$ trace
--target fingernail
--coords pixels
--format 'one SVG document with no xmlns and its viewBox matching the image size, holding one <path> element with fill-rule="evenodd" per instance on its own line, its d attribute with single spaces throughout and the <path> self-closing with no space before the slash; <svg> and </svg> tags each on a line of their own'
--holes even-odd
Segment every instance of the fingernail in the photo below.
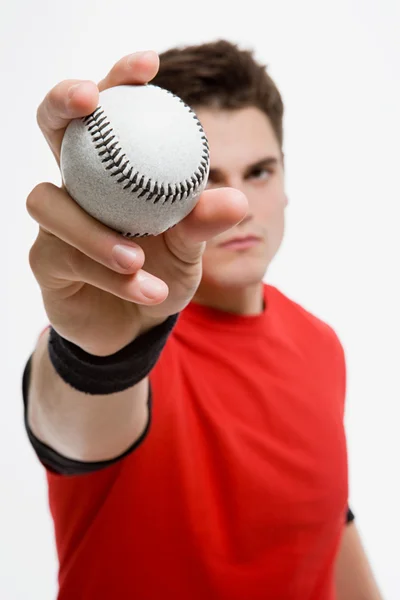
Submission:
<svg viewBox="0 0 400 600">
<path fill-rule="evenodd" d="M 137 52 L 130 55 L 127 60 L 128 65 L 130 66 L 134 65 L 137 61 L 139 59 L 146 58 L 152 56 L 154 53 L 151 51 L 143 51 L 141 52 Z"/>
<path fill-rule="evenodd" d="M 67 94 L 69 99 L 71 99 L 75 93 L 77 89 L 81 86 L 81 83 L 79 83 L 72 85 L 68 90 L 68 94 Z"/>
<path fill-rule="evenodd" d="M 113 249 L 112 253 L 114 258 L 118 265 L 124 269 L 130 269 L 137 257 L 137 251 L 130 246 L 116 245 Z"/>
<path fill-rule="evenodd" d="M 162 282 L 150 277 L 145 276 L 141 274 L 137 276 L 142 294 L 147 298 L 152 299 L 160 294 L 164 289 L 164 285 Z"/>
</svg>

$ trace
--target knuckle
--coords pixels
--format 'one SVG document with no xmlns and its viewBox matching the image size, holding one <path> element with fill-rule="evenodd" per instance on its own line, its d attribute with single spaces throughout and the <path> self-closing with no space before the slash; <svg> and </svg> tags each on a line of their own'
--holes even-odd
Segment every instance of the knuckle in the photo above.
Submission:
<svg viewBox="0 0 400 600">
<path fill-rule="evenodd" d="M 87 260 L 86 255 L 81 252 L 77 249 L 71 246 L 68 246 L 68 250 L 64 257 L 64 261 L 69 272 L 77 277 L 82 276 Z"/>
<path fill-rule="evenodd" d="M 67 81 L 62 81 L 53 87 L 46 95 L 37 108 L 36 117 L 37 123 L 43 134 L 51 128 L 53 119 L 62 106 L 65 101 L 63 90 L 65 89 Z"/>
<path fill-rule="evenodd" d="M 32 246 L 29 252 L 29 263 L 30 267 L 33 272 L 36 272 L 36 268 L 38 264 L 38 249 L 37 242 L 35 242 Z"/>
<path fill-rule="evenodd" d="M 29 255 L 29 263 L 32 271 L 37 274 L 40 270 L 45 261 L 45 245 L 43 241 L 41 233 L 39 233 L 35 241 L 30 250 Z"/>
<path fill-rule="evenodd" d="M 53 277 L 64 277 L 68 278 L 74 274 L 80 268 L 79 257 L 79 252 L 74 248 L 68 245 L 55 236 L 41 229 L 29 252 L 29 262 L 31 270 L 41 285 Z"/>
<path fill-rule="evenodd" d="M 46 122 L 48 118 L 48 109 L 49 103 L 51 99 L 52 92 L 49 92 L 38 106 L 36 114 L 36 118 L 37 124 L 42 132 L 44 132 L 46 128 Z"/>
<path fill-rule="evenodd" d="M 43 209 L 44 198 L 49 192 L 51 188 L 51 184 L 47 183 L 40 183 L 31 191 L 27 198 L 26 203 L 26 207 L 29 214 L 33 219 L 38 220 Z"/>
<path fill-rule="evenodd" d="M 29 262 L 31 269 L 35 272 L 46 270 L 53 270 L 56 265 L 62 266 L 66 261 L 66 256 L 72 248 L 66 244 L 61 240 L 52 234 L 40 228 L 38 235 L 29 252 Z"/>
<path fill-rule="evenodd" d="M 38 107 L 36 113 L 36 122 L 40 129 L 42 128 L 42 117 L 43 107 L 44 101 L 42 101 Z"/>
</svg>

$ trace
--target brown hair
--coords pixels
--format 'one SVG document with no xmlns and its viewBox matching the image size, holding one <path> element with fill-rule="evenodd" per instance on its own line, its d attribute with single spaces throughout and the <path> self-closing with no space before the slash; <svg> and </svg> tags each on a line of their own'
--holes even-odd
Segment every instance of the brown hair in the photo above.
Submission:
<svg viewBox="0 0 400 600">
<path fill-rule="evenodd" d="M 160 54 L 160 69 L 152 83 L 164 88 L 179 96 L 191 107 L 205 107 L 225 109 L 235 109 L 254 106 L 262 110 L 269 118 L 281 148 L 283 143 L 283 116 L 284 108 L 281 96 L 275 84 L 267 72 L 266 66 L 256 62 L 252 51 L 241 49 L 236 45 L 223 39 L 215 42 L 170 49 Z"/>
</svg>

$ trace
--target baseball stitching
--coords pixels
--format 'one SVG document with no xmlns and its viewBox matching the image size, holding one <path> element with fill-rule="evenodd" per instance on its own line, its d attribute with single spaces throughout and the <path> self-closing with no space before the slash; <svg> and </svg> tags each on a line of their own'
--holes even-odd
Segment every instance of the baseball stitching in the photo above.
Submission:
<svg viewBox="0 0 400 600">
<path fill-rule="evenodd" d="M 160 200 L 164 204 L 168 202 L 173 203 L 180 200 L 185 200 L 189 194 L 194 193 L 202 183 L 206 175 L 209 158 L 209 145 L 203 129 L 193 110 L 178 97 L 167 90 L 164 91 L 173 96 L 183 104 L 192 115 L 201 134 L 203 153 L 198 167 L 191 177 L 176 184 L 161 183 L 135 171 L 129 160 L 126 156 L 101 105 L 91 114 L 82 119 L 90 134 L 106 171 L 113 177 L 119 176 L 115 183 L 124 184 L 123 189 L 129 189 L 133 193 L 139 192 L 138 197 L 157 204 Z M 149 234 L 135 234 L 125 233 L 126 237 L 143 237 Z"/>
</svg>

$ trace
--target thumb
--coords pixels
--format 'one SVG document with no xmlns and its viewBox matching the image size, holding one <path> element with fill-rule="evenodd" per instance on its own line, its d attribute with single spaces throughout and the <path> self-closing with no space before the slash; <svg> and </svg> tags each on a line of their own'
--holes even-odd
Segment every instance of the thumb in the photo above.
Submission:
<svg viewBox="0 0 400 600">
<path fill-rule="evenodd" d="M 203 192 L 197 204 L 191 213 L 175 226 L 164 234 L 169 250 L 180 260 L 187 263 L 194 263 L 198 261 L 204 250 L 205 242 L 233 227 L 242 221 L 248 212 L 248 203 L 245 195 L 238 190 L 230 188 L 220 188 L 216 190 L 210 190 Z"/>
</svg>

